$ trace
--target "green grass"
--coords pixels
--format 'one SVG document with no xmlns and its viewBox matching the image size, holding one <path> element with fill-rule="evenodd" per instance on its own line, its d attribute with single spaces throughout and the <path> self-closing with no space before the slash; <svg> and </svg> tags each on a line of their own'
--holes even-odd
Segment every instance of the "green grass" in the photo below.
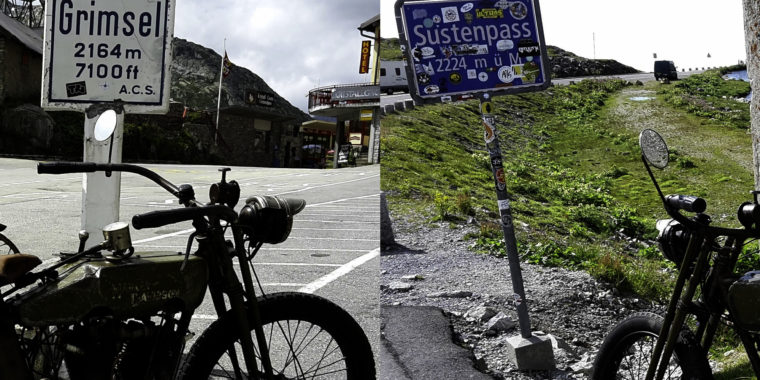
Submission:
<svg viewBox="0 0 760 380">
<path fill-rule="evenodd" d="M 392 38 L 390 39 L 382 39 L 380 43 L 380 53 L 379 58 L 382 60 L 402 60 L 402 54 L 400 49 L 399 40 L 398 38 Z"/>
<path fill-rule="evenodd" d="M 654 173 L 664 192 L 704 196 L 715 224 L 738 228 L 735 214 L 737 206 L 750 199 L 749 191 L 753 188 L 751 139 L 747 132 L 749 105 L 732 100 L 747 90 L 741 82 L 723 83 L 716 70 L 681 81 L 665 84 L 653 82 L 637 87 L 620 81 L 583 81 L 572 86 L 552 87 L 545 92 L 496 98 L 495 103 L 498 131 L 504 157 L 505 176 L 515 223 L 519 254 L 524 262 L 586 270 L 597 278 L 613 284 L 620 290 L 663 303 L 671 293 L 676 270 L 650 242 L 655 237 L 654 222 L 667 217 L 641 161 L 637 137 L 642 128 L 653 128 L 662 134 L 671 149 L 670 166 Z M 418 107 L 405 113 L 387 115 L 382 122 L 382 148 L 381 187 L 388 195 L 390 211 L 420 224 L 444 222 L 443 227 L 463 222 L 473 215 L 481 229 L 467 236 L 474 251 L 500 256 L 505 254 L 488 154 L 485 150 L 477 100 L 464 103 Z M 756 246 L 749 246 L 740 263 L 743 269 L 760 267 Z M 738 359 L 727 362 L 727 370 L 720 374 L 746 373 L 749 363 Z M 712 357 L 722 360 L 722 352 L 737 346 L 736 340 L 729 338 L 717 345 Z M 645 94 L 653 99 L 640 103 L 630 98 Z"/>
</svg>

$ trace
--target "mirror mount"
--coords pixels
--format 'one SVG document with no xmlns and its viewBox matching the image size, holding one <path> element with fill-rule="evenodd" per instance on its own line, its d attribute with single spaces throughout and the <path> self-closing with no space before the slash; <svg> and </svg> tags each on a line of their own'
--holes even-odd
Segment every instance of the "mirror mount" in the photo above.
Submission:
<svg viewBox="0 0 760 380">
<path fill-rule="evenodd" d="M 663 194 L 660 187 L 653 174 L 650 165 L 660 169 L 667 167 L 669 160 L 669 153 L 667 145 L 661 136 L 655 131 L 651 129 L 643 129 L 639 136 L 639 142 L 641 150 L 641 159 L 663 203 L 667 205 Z"/>
<path fill-rule="evenodd" d="M 97 118 L 93 132 L 95 140 L 101 142 L 110 139 L 109 144 L 108 163 L 111 164 L 114 140 L 113 136 L 117 123 L 118 114 L 124 113 L 124 104 L 120 99 L 113 102 L 109 103 L 100 103 L 94 104 L 87 108 L 85 112 L 88 119 Z M 105 171 L 106 178 L 111 176 L 111 171 Z"/>
</svg>

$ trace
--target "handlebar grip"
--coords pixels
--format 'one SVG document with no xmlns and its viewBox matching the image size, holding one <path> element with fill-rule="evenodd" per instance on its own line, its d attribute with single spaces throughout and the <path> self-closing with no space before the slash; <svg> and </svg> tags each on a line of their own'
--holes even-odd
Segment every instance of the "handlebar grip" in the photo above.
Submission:
<svg viewBox="0 0 760 380">
<path fill-rule="evenodd" d="M 135 229 L 152 228 L 160 227 L 165 225 L 187 221 L 207 216 L 216 216 L 229 222 L 236 221 L 237 213 L 229 207 L 220 205 L 212 205 L 214 206 L 194 207 L 154 211 L 142 214 L 134 215 L 132 219 L 132 225 Z"/>
<path fill-rule="evenodd" d="M 706 201 L 703 199 L 695 196 L 677 195 L 668 195 L 665 199 L 668 206 L 681 210 L 684 210 L 689 212 L 700 213 L 704 212 L 706 209 Z"/>
<path fill-rule="evenodd" d="M 59 174 L 74 173 L 95 172 L 97 168 L 97 164 L 92 162 L 51 162 L 47 163 L 38 163 L 37 168 L 38 174 Z"/>
</svg>

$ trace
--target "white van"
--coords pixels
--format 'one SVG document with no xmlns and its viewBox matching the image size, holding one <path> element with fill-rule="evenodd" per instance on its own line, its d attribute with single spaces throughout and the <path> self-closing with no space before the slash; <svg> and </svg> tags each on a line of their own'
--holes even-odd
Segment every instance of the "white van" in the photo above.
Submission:
<svg viewBox="0 0 760 380">
<path fill-rule="evenodd" d="M 396 91 L 408 92 L 408 85 L 405 66 L 405 61 L 388 61 L 380 60 L 380 86 L 381 92 L 384 92 L 389 95 L 393 94 Z"/>
</svg>

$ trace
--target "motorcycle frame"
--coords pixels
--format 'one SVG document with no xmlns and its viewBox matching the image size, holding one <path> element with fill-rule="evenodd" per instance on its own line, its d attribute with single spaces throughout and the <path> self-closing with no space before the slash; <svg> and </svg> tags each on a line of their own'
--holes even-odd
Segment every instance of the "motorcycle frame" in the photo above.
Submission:
<svg viewBox="0 0 760 380">
<path fill-rule="evenodd" d="M 237 326 L 246 368 L 250 378 L 256 379 L 258 371 L 255 356 L 255 351 L 248 318 L 249 313 L 252 320 L 264 372 L 266 379 L 274 379 L 266 338 L 261 321 L 259 307 L 246 252 L 243 229 L 233 222 L 224 227 L 219 216 L 207 215 L 193 220 L 193 225 L 196 229 L 197 238 L 198 248 L 195 253 L 207 262 L 209 276 L 207 285 L 215 310 L 220 317 L 230 311 Z M 8 304 L 3 300 L 0 304 L 0 346 L 4 347 L 4 355 L 0 355 L 0 373 L 15 379 L 33 379 L 32 369 L 28 368 L 14 328 L 16 322 Z M 178 198 L 186 207 L 203 206 L 195 201 L 191 191 L 186 193 L 187 188 L 178 187 L 154 172 L 136 165 L 124 164 L 108 164 L 91 171 L 125 171 L 139 174 L 151 180 Z M 172 346 L 176 356 L 176 362 L 172 363 L 174 370 L 171 379 L 177 374 L 184 345 L 184 336 L 189 330 L 189 325 L 194 310 L 183 310 L 178 325 L 178 340 Z M 80 260 L 100 247 L 97 246 L 64 259 L 54 266 L 36 274 L 33 280 L 48 279 L 60 265 Z M 240 373 L 240 367 L 234 347 L 229 347 L 229 353 L 235 372 Z M 233 234 L 234 248 L 228 245 L 224 235 L 227 227 L 231 228 Z M 233 264 L 233 258 L 239 259 L 242 284 L 236 275 Z M 6 296 L 20 289 L 18 286 L 3 295 Z M 229 309 L 224 297 L 225 293 L 229 302 Z"/>
<path fill-rule="evenodd" d="M 721 321 L 721 317 L 727 310 L 729 321 L 734 319 L 727 307 L 728 291 L 726 281 L 734 275 L 733 271 L 745 242 L 752 238 L 760 238 L 760 226 L 753 228 L 735 229 L 709 226 L 709 217 L 707 223 L 700 221 L 698 217 L 688 218 L 667 203 L 645 157 L 642 154 L 642 160 L 668 214 L 674 219 L 688 228 L 691 232 L 671 298 L 649 363 L 645 380 L 662 380 L 680 334 L 689 315 L 694 315 L 700 323 L 696 336 L 703 354 L 707 354 Z M 752 338 L 754 334 L 732 323 L 731 327 L 740 338 L 756 376 L 760 377 L 760 356 Z M 700 284 L 703 291 L 697 303 L 692 300 Z M 727 237 L 723 247 L 716 249 L 716 242 L 721 237 Z M 715 264 L 711 267 L 709 261 L 712 252 L 716 252 L 714 259 Z"/>
</svg>

